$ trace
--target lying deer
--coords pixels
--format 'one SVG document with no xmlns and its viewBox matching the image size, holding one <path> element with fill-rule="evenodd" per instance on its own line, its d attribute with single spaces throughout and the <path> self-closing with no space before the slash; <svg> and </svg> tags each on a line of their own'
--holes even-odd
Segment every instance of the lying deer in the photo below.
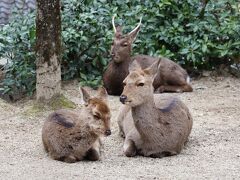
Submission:
<svg viewBox="0 0 240 180">
<path fill-rule="evenodd" d="M 91 98 L 86 90 L 82 88 L 83 99 L 86 103 L 85 107 L 78 111 L 67 110 L 65 109 L 56 111 L 49 115 L 49 116 L 45 122 L 42 131 L 42 136 L 43 144 L 45 149 L 54 160 L 58 160 L 66 162 L 71 163 L 84 159 L 95 161 L 100 158 L 100 149 L 101 145 L 100 138 L 101 135 L 105 135 L 107 136 L 111 134 L 110 127 L 110 112 L 109 108 L 107 104 L 107 91 L 103 88 L 99 88 L 97 96 Z"/>
<path fill-rule="evenodd" d="M 121 28 L 120 26 L 116 27 L 115 28 L 114 17 L 113 15 L 112 22 L 113 27 L 115 35 L 111 49 L 111 53 L 112 59 L 108 65 L 106 70 L 103 75 L 103 82 L 108 94 L 113 95 L 119 95 L 122 93 L 123 87 L 122 83 L 128 74 L 129 73 L 128 68 L 130 63 L 135 60 L 139 63 L 142 68 L 148 67 L 159 59 L 154 57 L 143 55 L 139 55 L 132 57 L 131 56 L 132 43 L 133 43 L 140 29 L 141 20 L 136 28 L 126 35 L 122 35 Z M 190 79 L 186 71 L 180 66 L 174 62 L 166 58 L 161 58 L 161 65 L 155 78 L 153 84 L 156 93 L 167 92 L 191 92 L 193 89 L 189 83 Z"/>
<path fill-rule="evenodd" d="M 118 118 L 118 124 L 120 129 L 120 133 L 125 137 L 123 149 L 126 156 L 131 157 L 136 155 L 140 155 L 152 157 L 161 157 L 179 154 L 187 140 L 192 128 L 192 117 L 187 107 L 183 103 L 183 102 L 176 98 L 166 97 L 165 98 L 158 94 L 154 95 L 153 81 L 158 72 L 158 68 L 160 61 L 157 61 L 147 68 L 143 69 L 134 61 L 129 68 L 130 73 L 123 82 L 124 84 L 124 89 L 122 95 L 120 96 L 120 100 L 124 105 L 120 111 Z"/>
</svg>

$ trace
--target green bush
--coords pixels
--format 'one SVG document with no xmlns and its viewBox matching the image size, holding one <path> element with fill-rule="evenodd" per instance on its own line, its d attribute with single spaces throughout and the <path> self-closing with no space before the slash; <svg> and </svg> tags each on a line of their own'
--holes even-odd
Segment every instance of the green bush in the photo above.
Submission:
<svg viewBox="0 0 240 180">
<path fill-rule="evenodd" d="M 35 17 L 33 13 L 30 13 L 24 16 L 20 16 L 16 14 L 10 24 L 3 26 L 0 30 L 0 58 L 3 57 L 7 59 L 9 63 L 7 65 L 4 69 L 6 73 L 3 82 L 0 82 L 0 91 L 5 94 L 12 94 L 18 91 L 24 92 L 28 92 L 30 96 L 34 92 L 35 88 L 36 77 L 35 68 L 36 70 L 35 63 L 35 55 L 34 51 L 35 35 Z"/>
<path fill-rule="evenodd" d="M 221 0 L 203 1 L 208 2 L 205 9 L 201 1 L 195 0 L 177 1 L 179 0 L 161 0 L 139 1 L 133 0 L 119 1 L 102 0 L 98 1 L 94 0 L 87 0 L 83 1 L 75 0 L 64 0 L 62 3 L 62 35 L 63 47 L 62 70 L 62 78 L 66 80 L 74 78 L 80 78 L 81 84 L 88 85 L 95 87 L 101 83 L 101 76 L 109 60 L 109 51 L 113 36 L 111 19 L 114 14 L 119 15 L 115 18 L 117 24 L 123 25 L 125 33 L 131 31 L 137 24 L 141 16 L 143 17 L 141 29 L 133 48 L 133 54 L 146 54 L 154 56 L 165 56 L 191 69 L 211 69 L 221 63 L 230 63 L 234 57 L 239 57 L 240 47 L 240 15 L 239 4 L 234 0 Z M 11 91 L 12 84 L 29 92 L 33 92 L 35 88 L 35 61 L 34 48 L 35 36 L 34 13 L 29 13 L 29 17 L 16 15 L 8 26 L 7 25 L 0 29 L 0 57 L 6 57 L 10 59 L 11 63 L 7 68 L 7 75 L 3 85 L 5 92 Z"/>
<path fill-rule="evenodd" d="M 80 77 L 81 80 L 81 84 L 96 87 L 101 83 L 101 75 L 108 62 L 108 58 L 109 50 L 112 39 L 111 14 L 111 10 L 110 6 L 105 4 L 104 2 L 90 1 L 79 2 L 79 0 L 71 0 L 71 2 L 65 0 L 63 4 L 62 21 L 62 28 L 63 46 L 64 52 L 62 60 L 62 65 L 63 79 L 71 79 L 75 77 Z"/>
</svg>

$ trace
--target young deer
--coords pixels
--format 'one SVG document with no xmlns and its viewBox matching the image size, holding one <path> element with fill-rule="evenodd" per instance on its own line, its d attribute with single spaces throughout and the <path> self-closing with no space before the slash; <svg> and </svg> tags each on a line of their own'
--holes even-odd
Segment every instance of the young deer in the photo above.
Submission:
<svg viewBox="0 0 240 180">
<path fill-rule="evenodd" d="M 103 88 L 99 88 L 97 96 L 93 97 L 90 97 L 86 90 L 82 88 L 83 99 L 86 103 L 85 107 L 81 108 L 79 111 L 75 111 L 63 109 L 64 110 L 58 110 L 49 115 L 49 116 L 45 122 L 42 131 L 42 136 L 43 144 L 45 149 L 53 159 L 71 163 L 84 159 L 95 161 L 99 159 L 100 155 L 100 149 L 101 145 L 100 138 L 101 135 L 105 135 L 107 136 L 111 134 L 110 127 L 110 112 L 109 108 L 107 104 L 107 91 Z"/>
<path fill-rule="evenodd" d="M 123 149 L 126 156 L 131 157 L 131 156 L 140 155 L 152 157 L 161 157 L 179 154 L 187 140 L 192 128 L 192 117 L 187 107 L 183 103 L 183 102 L 176 98 L 167 97 L 163 97 L 159 94 L 153 95 L 154 89 L 152 85 L 154 78 L 157 74 L 160 61 L 156 62 L 147 68 L 143 69 L 134 61 L 132 65 L 129 68 L 130 73 L 123 82 L 125 86 L 122 95 L 120 96 L 120 100 L 124 105 L 120 111 L 118 118 L 118 124 L 120 129 L 120 133 L 125 137 Z"/>
<path fill-rule="evenodd" d="M 122 83 L 128 74 L 129 73 L 128 68 L 132 61 L 135 60 L 139 63 L 142 68 L 148 67 L 159 59 L 154 57 L 143 55 L 139 55 L 132 57 L 131 56 L 132 43 L 133 43 L 140 29 L 141 20 L 136 28 L 127 35 L 122 35 L 121 28 L 119 25 L 116 29 L 114 21 L 114 17 L 113 15 L 112 22 L 115 35 L 111 49 L 111 53 L 112 59 L 103 75 L 103 82 L 108 94 L 113 95 L 119 95 L 122 93 L 123 87 Z M 165 92 L 190 92 L 193 90 L 189 82 L 190 79 L 186 71 L 180 66 L 174 62 L 166 58 L 161 58 L 161 65 L 155 78 L 153 84 L 156 93 Z"/>
</svg>

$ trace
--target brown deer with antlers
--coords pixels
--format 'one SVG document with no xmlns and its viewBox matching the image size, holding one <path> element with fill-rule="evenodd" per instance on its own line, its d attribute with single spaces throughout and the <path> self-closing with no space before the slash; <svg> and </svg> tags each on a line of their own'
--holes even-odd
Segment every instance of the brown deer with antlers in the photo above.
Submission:
<svg viewBox="0 0 240 180">
<path fill-rule="evenodd" d="M 153 95 L 154 89 L 152 83 L 159 70 L 158 66 L 160 62 L 159 60 L 150 66 L 150 67 L 143 69 L 134 61 L 129 68 L 129 74 L 123 82 L 124 84 L 124 89 L 122 95 L 120 96 L 120 100 L 124 105 L 120 111 L 118 118 L 118 122 L 121 134 L 125 137 L 123 149 L 126 156 L 131 157 L 137 155 L 141 155 L 151 157 L 161 157 L 179 154 L 187 140 L 192 128 L 192 118 L 189 110 L 180 99 L 165 96 L 158 94 Z"/>
<path fill-rule="evenodd" d="M 139 55 L 132 57 L 131 56 L 132 43 L 133 43 L 140 29 L 141 20 L 136 28 L 126 35 L 122 35 L 121 28 L 120 26 L 116 27 L 114 21 L 114 16 L 112 17 L 112 23 L 115 35 L 111 49 L 111 55 L 112 59 L 109 64 L 103 76 L 103 82 L 106 89 L 109 95 L 119 95 L 122 93 L 123 87 L 122 83 L 123 81 L 129 73 L 128 68 L 132 61 L 135 60 L 139 63 L 142 68 L 148 67 L 159 59 L 161 59 L 161 65 L 155 78 L 153 82 L 154 89 L 156 93 L 167 92 L 191 92 L 193 89 L 189 83 L 190 79 L 187 73 L 181 66 L 170 60 L 162 57 L 158 58 L 145 55 Z"/>
</svg>

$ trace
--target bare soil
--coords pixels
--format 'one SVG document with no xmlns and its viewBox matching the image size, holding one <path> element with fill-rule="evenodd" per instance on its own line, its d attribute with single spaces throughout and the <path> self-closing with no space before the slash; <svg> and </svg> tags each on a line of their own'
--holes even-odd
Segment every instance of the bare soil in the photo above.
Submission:
<svg viewBox="0 0 240 180">
<path fill-rule="evenodd" d="M 49 158 L 43 149 L 41 138 L 41 131 L 43 123 L 46 117 L 51 111 L 38 112 L 33 108 L 34 100 L 26 100 L 12 104 L 0 100 L 0 174 L 0 179 L 106 179 L 210 179 L 240 179 L 240 79 L 228 77 L 222 77 L 212 78 L 208 77 L 193 82 L 194 92 L 190 93 L 172 94 L 171 95 L 180 97 L 186 103 L 193 115 L 194 123 L 188 144 L 179 155 L 160 159 L 148 158 L 138 156 L 133 158 L 128 158 L 123 155 L 122 148 L 123 141 L 118 135 L 118 127 L 116 121 L 116 117 L 120 104 L 118 97 L 110 97 L 110 104 L 112 112 L 112 135 L 108 137 L 104 138 L 104 145 L 101 160 L 97 162 L 92 162 L 84 161 L 72 164 L 55 161 Z M 71 83 L 64 86 L 64 92 L 67 97 L 80 104 L 77 83 Z"/>
</svg>

